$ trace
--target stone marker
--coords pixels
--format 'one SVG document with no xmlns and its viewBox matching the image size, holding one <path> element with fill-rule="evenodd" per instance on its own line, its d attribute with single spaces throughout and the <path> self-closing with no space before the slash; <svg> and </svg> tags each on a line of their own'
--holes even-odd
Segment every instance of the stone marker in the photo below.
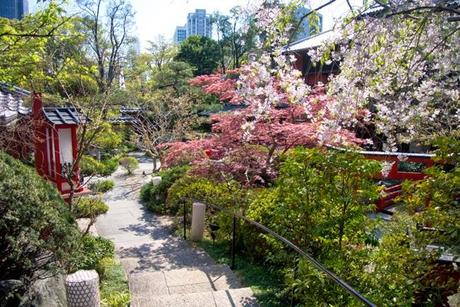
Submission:
<svg viewBox="0 0 460 307">
<path fill-rule="evenodd" d="M 99 286 L 99 276 L 95 270 L 81 270 L 69 275 L 68 275 L 65 281 L 66 291 L 67 295 L 67 299 L 69 307 L 100 307 Z"/>
<path fill-rule="evenodd" d="M 205 204 L 196 202 L 197 203 L 193 203 L 192 214 L 191 238 L 192 241 L 198 241 L 203 239 L 204 230 L 205 226 L 205 216 L 206 206 Z"/>
<path fill-rule="evenodd" d="M 163 179 L 159 176 L 156 176 L 152 177 L 151 181 L 154 186 L 160 184 L 162 180 Z"/>
</svg>

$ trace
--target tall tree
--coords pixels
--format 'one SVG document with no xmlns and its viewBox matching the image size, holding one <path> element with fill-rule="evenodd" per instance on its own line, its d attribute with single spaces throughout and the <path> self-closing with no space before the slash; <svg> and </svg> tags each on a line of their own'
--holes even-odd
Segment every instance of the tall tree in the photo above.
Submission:
<svg viewBox="0 0 460 307">
<path fill-rule="evenodd" d="M 27 15 L 22 20 L 0 18 L 0 82 L 2 82 L 30 88 L 41 87 L 48 79 L 44 57 L 46 45 L 50 39 L 59 35 L 62 28 L 66 27 L 70 18 L 64 16 L 64 12 L 55 2 L 51 2 L 47 8 L 32 15 Z"/>
<path fill-rule="evenodd" d="M 165 37 L 160 35 L 155 41 L 149 41 L 150 45 L 148 49 L 152 56 L 152 61 L 155 68 L 161 71 L 163 65 L 167 64 L 173 60 L 177 53 L 177 47 L 167 41 L 166 41 Z"/>
<path fill-rule="evenodd" d="M 220 59 L 220 50 L 219 46 L 215 40 L 206 37 L 200 36 L 189 36 L 185 41 L 181 43 L 178 54 L 175 58 L 175 60 L 186 62 L 192 65 L 196 69 L 194 73 L 197 75 L 210 74 L 218 68 Z"/>
<path fill-rule="evenodd" d="M 230 15 L 220 15 L 219 13 L 215 13 L 211 18 L 216 26 L 217 32 L 218 42 L 221 49 L 221 65 L 224 69 L 229 66 L 233 69 L 239 68 L 243 59 L 247 56 L 250 51 L 255 51 L 257 36 L 257 32 L 255 27 L 254 16 L 240 6 L 236 6 L 230 10 Z"/>
<path fill-rule="evenodd" d="M 130 42 L 129 31 L 133 21 L 134 13 L 130 4 L 125 0 L 112 0 L 106 4 L 104 0 L 82 0 L 78 2 L 84 14 L 84 23 L 88 32 L 88 43 L 97 63 L 97 71 L 96 78 L 100 92 L 105 93 L 110 89 L 116 77 L 119 76 L 121 69 L 127 50 L 127 46 Z M 102 12 L 105 8 L 105 14 Z"/>
</svg>

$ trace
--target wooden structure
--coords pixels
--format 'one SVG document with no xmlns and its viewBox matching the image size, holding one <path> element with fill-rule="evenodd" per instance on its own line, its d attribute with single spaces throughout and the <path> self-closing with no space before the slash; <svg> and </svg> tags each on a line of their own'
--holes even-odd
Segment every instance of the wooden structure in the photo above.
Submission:
<svg viewBox="0 0 460 307">
<path fill-rule="evenodd" d="M 385 209 L 393 204 L 394 199 L 402 193 L 402 182 L 405 180 L 417 181 L 426 178 L 426 174 L 422 171 L 434 165 L 433 154 L 419 153 L 393 152 L 371 151 L 359 151 L 365 158 L 379 161 L 390 164 L 389 165 L 388 173 L 384 174 L 381 173 L 375 174 L 375 179 L 378 180 L 377 184 L 384 187 L 383 191 L 383 195 L 376 203 L 378 211 L 385 211 Z M 332 150 L 346 151 L 342 148 L 333 146 L 326 146 Z"/>
<path fill-rule="evenodd" d="M 33 93 L 33 105 L 32 109 L 35 126 L 35 165 L 38 173 L 45 178 L 54 184 L 64 198 L 68 197 L 69 193 L 80 193 L 84 190 L 80 183 L 80 175 L 79 168 L 76 162 L 78 150 L 77 133 L 77 128 L 82 121 L 82 117 L 75 108 L 69 107 L 43 107 L 41 94 Z"/>
<path fill-rule="evenodd" d="M 393 203 L 394 199 L 402 193 L 402 181 L 407 180 L 415 181 L 424 179 L 427 176 L 422 172 L 425 169 L 434 165 L 433 159 L 434 155 L 430 154 L 410 153 L 390 152 L 368 151 L 360 151 L 367 159 L 382 161 L 390 164 L 389 171 L 385 176 L 381 173 L 377 176 L 380 185 L 384 186 L 384 194 L 377 202 L 377 207 L 381 212 Z"/>
<path fill-rule="evenodd" d="M 308 85 L 313 86 L 320 82 L 325 84 L 329 81 L 329 76 L 338 74 L 340 72 L 339 63 L 331 61 L 331 63 L 319 65 L 319 64 L 315 66 L 311 60 L 308 52 L 321 46 L 325 42 L 338 36 L 338 32 L 330 30 L 299 40 L 288 45 L 283 48 L 283 53 L 293 55 L 295 56 L 296 60 L 293 64 L 294 68 L 300 71 L 305 80 Z"/>
</svg>

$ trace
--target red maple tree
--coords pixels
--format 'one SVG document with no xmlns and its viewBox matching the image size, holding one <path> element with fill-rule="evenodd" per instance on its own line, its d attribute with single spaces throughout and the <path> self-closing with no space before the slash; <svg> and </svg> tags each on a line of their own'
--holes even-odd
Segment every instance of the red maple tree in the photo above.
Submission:
<svg viewBox="0 0 460 307">
<path fill-rule="evenodd" d="M 311 147 L 321 145 L 360 145 L 364 140 L 357 138 L 353 132 L 343 129 L 336 129 L 334 136 L 329 136 L 324 140 L 319 132 L 321 118 L 328 118 L 324 107 L 332 98 L 324 94 L 323 89 L 315 89 L 308 98 L 311 103 L 310 114 L 315 114 L 315 120 L 310 119 L 306 114 L 304 106 L 285 103 L 270 109 L 261 116 L 255 118 L 255 107 L 250 105 L 236 111 L 211 115 L 212 132 L 209 138 L 184 142 L 169 143 L 165 145 L 168 149 L 161 164 L 166 167 L 184 164 L 193 164 L 192 173 L 220 180 L 232 179 L 249 186 L 266 185 L 276 179 L 279 157 L 292 148 L 298 146 L 304 146 Z M 202 87 L 206 93 L 215 94 L 222 102 L 245 104 L 238 96 L 236 89 L 236 80 L 221 74 L 203 75 L 190 80 L 190 84 Z"/>
</svg>

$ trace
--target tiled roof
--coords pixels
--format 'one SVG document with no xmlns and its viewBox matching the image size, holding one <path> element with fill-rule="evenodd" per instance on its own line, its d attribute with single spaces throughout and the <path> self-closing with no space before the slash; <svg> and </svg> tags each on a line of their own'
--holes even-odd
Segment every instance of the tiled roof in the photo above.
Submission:
<svg viewBox="0 0 460 307">
<path fill-rule="evenodd" d="M 24 106 L 23 103 L 22 97 L 30 95 L 30 92 L 16 87 L 8 87 L 6 84 L 0 83 L 0 125 L 7 125 L 13 122 L 20 117 L 28 115 L 30 113 L 30 109 Z"/>
<path fill-rule="evenodd" d="M 50 122 L 55 125 L 70 124 L 79 124 L 85 121 L 82 115 L 73 107 L 44 107 L 43 112 L 46 119 Z"/>
<path fill-rule="evenodd" d="M 119 117 L 115 118 L 113 118 L 109 119 L 109 121 L 115 124 L 129 123 L 133 123 L 137 120 L 136 117 L 129 115 L 120 115 Z"/>
<path fill-rule="evenodd" d="M 141 108 L 131 108 L 122 106 L 120 109 L 120 116 L 113 118 L 109 119 L 110 122 L 117 124 L 131 124 L 135 123 L 138 119 L 139 114 L 145 111 Z"/>
<path fill-rule="evenodd" d="M 329 30 L 300 40 L 292 43 L 284 47 L 283 48 L 283 52 L 292 52 L 304 50 L 307 50 L 318 47 L 325 42 L 335 39 L 339 35 L 339 31 Z"/>
</svg>

